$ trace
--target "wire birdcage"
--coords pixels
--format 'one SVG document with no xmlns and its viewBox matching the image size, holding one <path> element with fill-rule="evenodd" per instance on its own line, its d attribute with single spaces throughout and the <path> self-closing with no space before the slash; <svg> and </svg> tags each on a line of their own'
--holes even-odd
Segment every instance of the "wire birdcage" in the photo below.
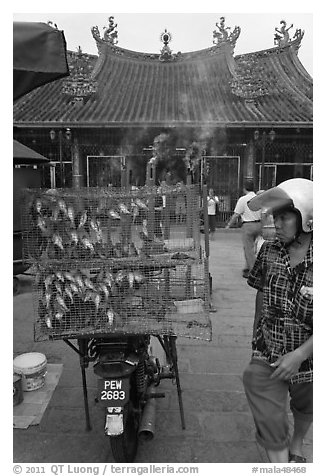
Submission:
<svg viewBox="0 0 326 476">
<path fill-rule="evenodd" d="M 199 227 L 199 212 L 200 208 L 198 186 L 183 186 L 182 188 L 168 187 L 163 191 L 155 187 L 143 187 L 137 190 L 129 191 L 123 189 L 97 188 L 65 189 L 27 189 L 23 194 L 22 229 L 26 230 L 24 236 L 23 257 L 26 262 L 33 263 L 38 261 L 68 263 L 77 260 L 90 265 L 106 259 L 135 258 L 153 256 L 165 253 L 174 253 L 178 251 L 188 251 L 194 259 L 200 259 L 201 253 Z M 183 206 L 175 208 L 176 202 L 183 199 Z M 182 210 L 181 217 L 175 215 L 175 210 Z"/>
<path fill-rule="evenodd" d="M 209 282 L 207 261 L 202 257 L 199 230 L 199 192 L 196 186 L 165 188 L 147 187 L 137 190 L 98 188 L 39 190 L 25 190 L 22 213 L 24 234 L 23 249 L 24 261 L 34 265 L 37 270 L 34 289 L 35 325 L 35 340 L 50 338 L 74 338 L 91 335 L 105 335 L 109 333 L 132 334 L 174 334 L 210 340 L 211 330 L 208 314 Z M 175 202 L 181 195 L 184 199 L 185 216 L 180 222 L 170 213 Z"/>
</svg>

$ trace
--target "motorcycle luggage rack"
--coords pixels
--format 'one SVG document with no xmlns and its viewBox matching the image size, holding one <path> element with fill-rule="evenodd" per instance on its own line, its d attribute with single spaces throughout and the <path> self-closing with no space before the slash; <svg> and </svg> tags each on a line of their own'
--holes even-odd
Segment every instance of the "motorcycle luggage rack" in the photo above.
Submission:
<svg viewBox="0 0 326 476">
<path fill-rule="evenodd" d="M 173 335 L 155 335 L 165 352 L 168 365 L 172 367 L 172 372 L 162 373 L 160 378 L 163 379 L 170 378 L 176 381 L 179 408 L 182 429 L 186 429 L 182 396 L 182 392 L 178 367 L 176 343 L 177 336 Z M 64 339 L 62 340 L 79 355 L 83 390 L 86 431 L 91 431 L 92 429 L 90 418 L 87 385 L 86 372 L 85 370 L 91 361 L 95 360 L 96 357 L 91 357 L 89 354 L 89 346 L 90 338 L 77 338 L 78 346 L 77 348 L 69 339 Z"/>
</svg>

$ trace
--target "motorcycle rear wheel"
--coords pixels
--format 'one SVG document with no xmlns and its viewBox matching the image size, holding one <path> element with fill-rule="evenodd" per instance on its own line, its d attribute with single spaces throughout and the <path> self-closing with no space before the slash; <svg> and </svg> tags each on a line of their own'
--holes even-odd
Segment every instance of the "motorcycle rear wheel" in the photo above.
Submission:
<svg viewBox="0 0 326 476">
<path fill-rule="evenodd" d="M 137 419 L 135 414 L 132 410 L 132 405 L 130 401 L 126 406 L 124 410 L 125 414 L 124 421 L 124 431 L 121 435 L 117 436 L 110 436 L 110 443 L 112 452 L 115 462 L 120 463 L 129 463 L 133 462 L 135 458 L 137 453 L 138 443 L 138 424 Z"/>
</svg>

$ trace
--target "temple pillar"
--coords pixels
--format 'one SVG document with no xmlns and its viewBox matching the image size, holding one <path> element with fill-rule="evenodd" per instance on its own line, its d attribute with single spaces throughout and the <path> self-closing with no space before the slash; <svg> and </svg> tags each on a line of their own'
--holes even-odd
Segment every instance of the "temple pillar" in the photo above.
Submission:
<svg viewBox="0 0 326 476">
<path fill-rule="evenodd" d="M 254 184 L 256 183 L 255 158 L 255 149 L 254 145 L 253 140 L 249 140 L 251 141 L 247 144 L 245 151 L 245 158 L 244 163 L 243 176 L 244 180 L 253 180 Z"/>
<path fill-rule="evenodd" d="M 73 138 L 71 149 L 72 159 L 72 187 L 75 188 L 81 188 L 83 185 L 83 179 L 82 168 L 81 157 L 78 139 L 75 135 Z"/>
</svg>

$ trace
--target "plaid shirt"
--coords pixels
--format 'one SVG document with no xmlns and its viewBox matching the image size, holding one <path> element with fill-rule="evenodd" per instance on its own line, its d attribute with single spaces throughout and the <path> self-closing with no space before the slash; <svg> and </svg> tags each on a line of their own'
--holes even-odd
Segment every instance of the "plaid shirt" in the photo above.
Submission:
<svg viewBox="0 0 326 476">
<path fill-rule="evenodd" d="M 290 257 L 285 247 L 277 239 L 272 242 L 265 242 L 258 255 L 254 266 L 251 271 L 247 283 L 254 288 L 263 292 L 263 303 L 261 315 L 257 324 L 257 331 L 252 343 L 253 357 L 271 363 L 276 361 L 278 357 L 294 350 L 304 343 L 313 333 L 313 305 L 312 300 L 302 295 L 300 291 L 303 286 L 313 287 L 313 242 L 312 239 L 308 251 L 303 262 L 293 268 L 290 267 Z M 298 372 L 289 382 L 293 383 L 312 382 L 313 374 L 313 361 L 312 356 L 302 362 Z"/>
</svg>

